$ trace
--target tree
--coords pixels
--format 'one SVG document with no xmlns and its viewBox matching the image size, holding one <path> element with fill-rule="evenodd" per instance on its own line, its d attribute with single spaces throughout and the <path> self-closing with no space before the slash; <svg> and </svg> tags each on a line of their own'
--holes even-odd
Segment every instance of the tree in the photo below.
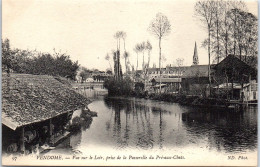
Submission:
<svg viewBox="0 0 260 167">
<path fill-rule="evenodd" d="M 142 51 L 142 46 L 141 48 L 140 44 L 136 44 L 134 50 L 136 52 L 137 56 L 137 63 L 136 70 L 138 70 L 138 53 Z"/>
<path fill-rule="evenodd" d="M 146 50 L 145 42 L 143 42 L 139 44 L 140 48 L 140 52 L 142 52 L 143 53 L 143 57 L 142 70 L 144 71 L 145 70 L 145 66 L 144 55 L 145 50 Z"/>
<path fill-rule="evenodd" d="M 81 78 L 81 82 L 82 84 L 85 80 L 86 81 L 87 78 L 91 76 L 91 70 L 88 69 L 84 67 L 82 67 L 82 69 L 79 74 L 79 75 Z"/>
<path fill-rule="evenodd" d="M 213 20 L 215 16 L 214 15 L 216 9 L 215 7 L 216 2 L 211 0 L 206 0 L 204 1 L 200 1 L 196 2 L 195 7 L 195 15 L 205 26 L 207 30 L 208 34 L 207 44 L 208 48 L 208 70 L 209 86 L 211 89 L 211 66 L 210 68 L 211 60 L 211 35 L 212 29 L 214 25 L 214 20 Z"/>
<path fill-rule="evenodd" d="M 218 9 L 222 11 L 222 15 L 220 15 L 221 19 L 220 28 L 220 40 L 223 45 L 224 55 L 226 57 L 228 56 L 229 52 L 230 31 L 230 18 L 228 17 L 228 13 L 230 9 L 230 1 L 221 1 L 220 6 Z"/>
<path fill-rule="evenodd" d="M 4 43 L 2 40 L 2 62 L 3 66 L 7 68 L 7 72 L 9 73 L 11 68 L 14 72 L 21 73 L 23 73 L 41 75 L 46 75 L 59 76 L 69 78 L 73 80 L 75 80 L 79 66 L 77 61 L 73 62 L 70 58 L 70 56 L 65 53 L 56 53 L 56 52 L 53 54 L 49 53 L 45 53 L 37 52 L 35 49 L 34 51 L 17 49 L 11 49 L 10 47 L 9 40 L 5 40 Z"/>
<path fill-rule="evenodd" d="M 106 69 L 106 73 L 110 75 L 112 75 L 113 74 L 111 69 L 107 68 L 109 69 Z"/>
<path fill-rule="evenodd" d="M 242 19 L 244 22 L 243 27 L 242 25 L 243 32 L 244 30 L 242 41 L 242 45 L 245 53 L 245 57 L 244 61 L 247 62 L 249 62 L 248 61 L 247 57 L 251 56 L 256 57 L 257 53 L 258 53 L 257 48 L 258 35 L 257 20 L 256 16 L 253 15 L 253 14 L 245 12 L 241 12 L 240 14 L 242 15 Z"/>
<path fill-rule="evenodd" d="M 221 53 L 220 34 L 220 32 L 222 24 L 223 14 L 222 6 L 222 1 L 218 0 L 216 0 L 215 5 L 215 11 L 213 15 L 214 15 L 213 19 L 214 25 L 213 23 L 214 27 L 212 29 L 212 38 L 215 40 L 212 43 L 212 51 L 215 52 L 216 55 L 215 58 L 217 61 L 218 64 L 220 60 L 222 54 Z"/>
<path fill-rule="evenodd" d="M 4 42 L 2 39 L 2 65 L 5 69 L 6 68 L 7 73 L 9 73 L 11 68 L 12 68 L 13 59 L 10 47 L 10 43 L 9 39 L 5 39 Z"/>
<path fill-rule="evenodd" d="M 112 67 L 110 61 L 110 56 L 108 52 L 105 57 L 105 61 L 106 59 L 109 63 L 111 71 L 112 71 Z"/>
<path fill-rule="evenodd" d="M 170 34 L 171 30 L 171 25 L 167 17 L 161 13 L 157 13 L 156 18 L 152 20 L 148 29 L 149 32 L 157 38 L 158 38 L 159 42 L 159 61 L 160 77 L 159 76 L 160 82 L 160 95 L 161 93 L 161 42 L 162 38 L 163 38 Z"/>
<path fill-rule="evenodd" d="M 152 46 L 149 40 L 147 40 L 146 45 L 146 49 L 148 52 L 148 67 L 149 69 L 150 61 L 150 56 L 152 48 Z"/>
<path fill-rule="evenodd" d="M 178 58 L 177 57 L 176 62 L 178 69 L 178 78 L 180 78 L 181 70 L 181 66 L 183 66 L 184 59 L 182 58 Z M 179 90 L 177 91 L 180 92 L 180 84 L 178 87 Z"/>
<path fill-rule="evenodd" d="M 242 10 L 247 10 L 244 2 L 243 2 L 239 0 L 235 1 L 231 1 L 230 6 L 231 4 L 231 9 L 227 12 L 228 16 L 231 20 L 231 25 L 230 27 L 232 32 L 233 44 L 233 55 L 236 55 L 237 45 L 239 45 L 241 38 L 240 31 L 241 33 L 240 29 L 241 17 L 240 18 L 239 12 Z M 241 60 L 241 55 L 240 58 Z"/>
<path fill-rule="evenodd" d="M 124 56 L 125 61 L 125 65 L 126 75 L 128 71 L 128 65 L 127 61 L 129 57 L 129 53 L 125 51 L 123 56 Z"/>
</svg>

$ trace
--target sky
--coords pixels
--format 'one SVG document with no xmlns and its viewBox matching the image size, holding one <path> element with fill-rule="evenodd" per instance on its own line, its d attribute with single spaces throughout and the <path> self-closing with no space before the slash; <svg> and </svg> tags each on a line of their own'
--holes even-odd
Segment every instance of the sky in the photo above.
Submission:
<svg viewBox="0 0 260 167">
<path fill-rule="evenodd" d="M 195 42 L 197 42 L 197 47 L 199 60 L 199 64 L 207 64 L 208 60 L 206 48 L 201 47 L 201 43 L 208 36 L 202 24 L 194 15 L 194 10 L 195 0 L 159 0 L 161 1 L 150 0 L 72 0 L 2 0 L 2 39 L 8 38 L 13 48 L 27 49 L 53 53 L 53 48 L 57 51 L 69 54 L 73 61 L 78 61 L 80 65 L 91 69 L 95 68 L 101 70 L 105 70 L 109 67 L 109 63 L 105 59 L 106 53 L 110 54 L 112 64 L 112 50 L 116 50 L 116 41 L 113 36 L 118 31 L 123 31 L 127 33 L 126 42 L 126 49 L 130 54 L 130 62 L 136 67 L 137 54 L 133 51 L 134 46 L 138 43 L 149 40 L 153 47 L 151 54 L 151 66 L 154 62 L 158 68 L 159 56 L 158 39 L 148 32 L 148 28 L 150 23 L 159 11 L 166 16 L 170 22 L 171 26 L 171 33 L 162 40 L 162 54 L 166 60 L 162 65 L 171 64 L 175 64 L 177 58 L 184 58 L 184 65 L 191 65 L 194 49 Z M 246 1 L 249 12 L 257 15 L 257 1 L 251 0 Z M 138 55 L 140 69 L 142 61 L 142 54 Z M 124 60 L 122 59 L 122 65 L 124 71 Z M 149 58 L 145 54 L 145 62 Z"/>
</svg>

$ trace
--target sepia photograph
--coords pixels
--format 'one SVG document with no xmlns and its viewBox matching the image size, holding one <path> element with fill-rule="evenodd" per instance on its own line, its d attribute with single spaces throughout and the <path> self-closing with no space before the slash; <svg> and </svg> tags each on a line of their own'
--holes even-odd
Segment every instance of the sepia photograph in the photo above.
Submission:
<svg viewBox="0 0 260 167">
<path fill-rule="evenodd" d="M 1 83 L 2 164 L 9 166 L 159 166 L 257 166 L 258 142 L 258 2 L 254 0 L 72 0 L 2 0 L 2 64 Z"/>
</svg>

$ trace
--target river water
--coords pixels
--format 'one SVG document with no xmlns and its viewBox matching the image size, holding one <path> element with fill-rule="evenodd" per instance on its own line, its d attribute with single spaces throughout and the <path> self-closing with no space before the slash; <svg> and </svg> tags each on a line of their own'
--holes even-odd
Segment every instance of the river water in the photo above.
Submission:
<svg viewBox="0 0 260 167">
<path fill-rule="evenodd" d="M 67 140 L 58 146 L 52 153 L 61 153 L 87 155 L 94 153 L 101 153 L 108 150 L 111 154 L 121 152 L 159 153 L 176 153 L 187 156 L 214 155 L 220 155 L 227 159 L 227 155 L 252 155 L 255 159 L 257 151 L 257 106 L 251 106 L 246 110 L 238 112 L 213 109 L 209 110 L 200 108 L 196 108 L 188 106 L 182 106 L 176 103 L 163 102 L 159 101 L 136 98 L 111 98 L 103 96 L 97 98 L 89 105 L 89 109 L 98 113 L 98 117 L 93 118 L 92 123 L 88 129 L 83 130 L 78 133 L 73 135 Z"/>
</svg>

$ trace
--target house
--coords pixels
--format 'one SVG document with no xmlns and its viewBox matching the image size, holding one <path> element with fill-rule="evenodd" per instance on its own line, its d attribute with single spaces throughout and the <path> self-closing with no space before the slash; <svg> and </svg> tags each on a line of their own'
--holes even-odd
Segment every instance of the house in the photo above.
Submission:
<svg viewBox="0 0 260 167">
<path fill-rule="evenodd" d="M 193 65 L 188 68 L 185 71 L 181 77 L 181 84 L 182 90 L 185 94 L 190 95 L 208 96 L 209 94 L 209 74 L 208 65 Z M 211 68 L 215 65 L 211 65 L 210 68 L 213 69 Z"/>
<path fill-rule="evenodd" d="M 214 89 L 218 89 L 220 90 L 215 91 L 216 95 L 221 96 L 226 96 L 226 98 L 231 99 L 248 101 L 257 100 L 257 70 L 252 58 L 245 59 L 241 60 L 240 59 L 239 57 L 233 55 L 229 55 L 219 63 L 214 66 L 214 70 L 213 74 L 215 83 L 215 85 Z M 242 60 L 249 60 L 250 64 L 248 64 L 244 61 Z"/>
<path fill-rule="evenodd" d="M 255 66 L 252 66 L 241 60 L 236 56 L 230 55 L 214 66 L 214 80 L 218 83 L 224 83 L 228 82 L 235 83 L 248 83 L 250 79 L 251 80 L 257 80 L 257 70 Z M 256 58 L 255 61 L 257 61 Z"/>
<path fill-rule="evenodd" d="M 161 78 L 161 84 L 162 92 L 169 92 L 173 93 L 174 92 L 178 92 L 179 89 L 181 84 L 181 78 Z M 154 78 L 150 81 L 152 82 L 152 86 L 151 86 L 154 92 L 157 92 L 160 87 L 160 78 Z"/>
<path fill-rule="evenodd" d="M 62 83 L 54 77 L 45 75 L 16 74 L 12 73 L 8 74 L 3 72 L 2 77 L 2 119 L 3 147 L 3 152 L 16 153 L 14 152 L 28 153 L 33 152 L 34 148 L 45 145 L 53 145 L 59 141 L 64 136 L 68 135 L 68 132 L 64 128 L 74 111 L 85 107 L 90 101 L 83 96 L 77 93 L 67 85 Z"/>
<path fill-rule="evenodd" d="M 224 83 L 213 87 L 213 93 L 217 96 L 223 98 L 230 99 L 231 95 L 232 96 L 232 100 L 240 100 L 244 102 L 255 102 L 259 99 L 258 98 L 257 84 L 255 80 L 245 84 L 235 83 Z"/>
<path fill-rule="evenodd" d="M 178 78 L 182 76 L 185 71 L 185 70 L 189 68 L 188 66 L 179 66 L 181 67 L 173 66 L 168 66 L 165 68 L 161 68 L 161 78 Z M 158 68 L 148 68 L 148 73 L 150 80 L 154 78 L 159 78 L 160 76 L 160 71 L 159 73 L 160 69 Z"/>
</svg>

